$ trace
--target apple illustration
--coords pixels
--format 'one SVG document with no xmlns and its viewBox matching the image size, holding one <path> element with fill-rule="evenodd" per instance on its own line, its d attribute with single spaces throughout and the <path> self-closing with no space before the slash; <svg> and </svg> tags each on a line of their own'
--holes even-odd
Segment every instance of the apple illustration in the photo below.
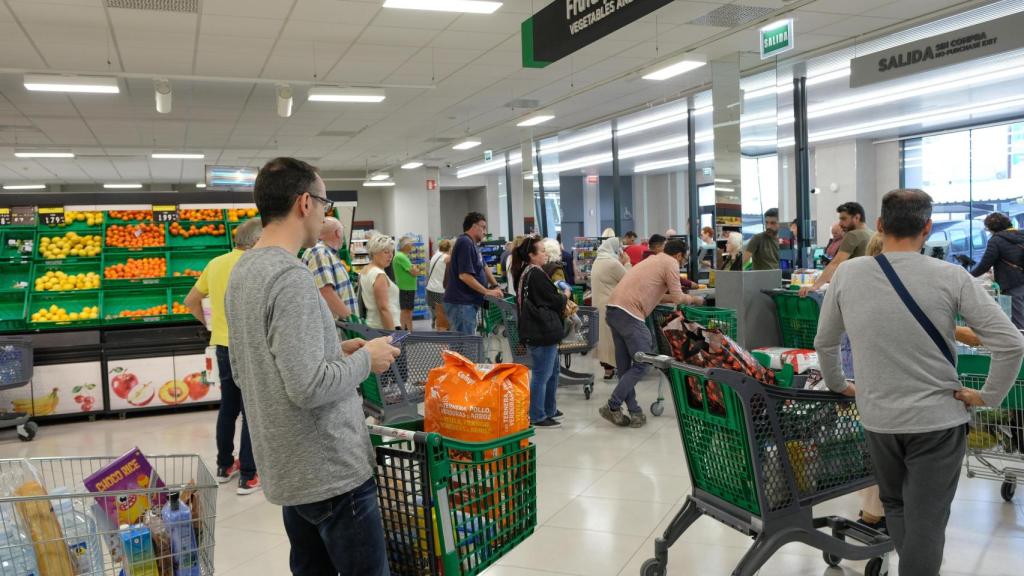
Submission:
<svg viewBox="0 0 1024 576">
<path fill-rule="evenodd" d="M 126 399 L 129 404 L 139 407 L 143 407 L 149 404 L 155 397 L 155 390 L 151 383 L 147 382 L 147 383 L 135 386 L 131 388 Z"/>
<path fill-rule="evenodd" d="M 112 391 L 119 397 L 123 399 L 127 399 L 132 389 L 138 385 L 139 381 L 136 375 L 130 372 L 126 372 L 122 367 L 116 367 L 111 372 L 112 377 L 110 381 Z"/>
<path fill-rule="evenodd" d="M 187 386 L 189 390 L 189 397 L 194 401 L 200 400 L 206 396 L 210 389 L 210 385 L 203 377 L 203 373 L 199 372 L 195 372 L 187 375 L 184 379 L 184 382 Z"/>
</svg>

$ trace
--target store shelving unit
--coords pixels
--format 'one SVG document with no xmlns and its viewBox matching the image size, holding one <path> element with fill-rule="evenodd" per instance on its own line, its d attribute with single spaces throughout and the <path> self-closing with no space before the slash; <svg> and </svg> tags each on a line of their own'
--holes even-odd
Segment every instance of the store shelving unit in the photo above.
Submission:
<svg viewBox="0 0 1024 576">
<path fill-rule="evenodd" d="M 593 263 L 596 258 L 598 249 L 602 243 L 603 239 L 599 237 L 578 237 L 574 240 L 573 257 L 573 261 L 576 285 L 590 286 L 590 276 Z"/>
<path fill-rule="evenodd" d="M 353 230 L 351 235 L 350 248 L 352 272 L 357 275 L 365 265 L 369 264 L 370 260 L 367 250 L 368 239 L 366 230 L 358 229 L 360 230 Z"/>
<path fill-rule="evenodd" d="M 416 300 L 413 315 L 413 319 L 425 319 L 429 317 L 429 310 L 426 300 L 426 294 L 427 276 L 424 274 L 417 277 L 417 281 Z M 409 257 L 413 265 L 425 271 L 429 258 L 427 252 L 427 248 L 421 236 L 413 233 L 402 235 L 416 239 L 413 244 L 414 248 Z"/>
<path fill-rule="evenodd" d="M 485 265 L 489 267 L 496 279 L 499 275 L 500 257 L 505 248 L 506 241 L 504 238 L 488 239 L 481 243 L 479 249 L 484 260 Z"/>
</svg>

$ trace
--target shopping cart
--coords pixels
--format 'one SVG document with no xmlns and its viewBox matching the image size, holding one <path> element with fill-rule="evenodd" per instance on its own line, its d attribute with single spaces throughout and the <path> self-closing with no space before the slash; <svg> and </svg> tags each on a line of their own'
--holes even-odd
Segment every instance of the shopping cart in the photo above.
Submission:
<svg viewBox="0 0 1024 576">
<path fill-rule="evenodd" d="M 536 466 L 535 446 L 527 440 L 534 432 L 530 429 L 487 442 L 461 442 L 437 434 L 420 432 L 422 421 L 409 426 L 412 430 L 369 426 L 376 452 L 378 496 L 385 529 L 390 570 L 394 576 L 453 575 L 475 575 L 490 566 L 532 533 L 537 523 Z"/>
<path fill-rule="evenodd" d="M 974 409 L 969 440 L 968 456 L 965 460 L 966 473 L 969 478 L 977 477 L 1002 482 L 1000 492 L 1003 499 L 1008 502 L 1014 498 L 1018 484 L 1024 483 L 1024 369 L 1022 369 L 1008 395 L 998 408 L 983 407 Z M 989 372 L 991 358 L 986 355 L 960 355 L 956 366 L 962 386 L 980 390 L 983 386 Z"/>
<path fill-rule="evenodd" d="M 638 354 L 636 360 L 662 369 L 669 380 L 693 491 L 662 536 L 655 541 L 655 556 L 642 564 L 642 576 L 664 576 L 670 547 L 701 515 L 707 515 L 755 539 L 733 572 L 733 576 L 752 576 L 778 549 L 791 542 L 800 542 L 821 550 L 828 565 L 837 566 L 842 559 L 869 560 L 864 576 L 879 576 L 888 573 L 888 554 L 894 547 L 887 535 L 841 517 L 813 517 L 812 506 L 875 484 L 855 399 L 830 393 L 767 387 L 742 374 L 724 369 L 704 369 L 679 363 L 666 356 Z"/>
<path fill-rule="evenodd" d="M 781 337 L 781 345 L 785 347 L 803 349 L 813 349 L 820 312 L 820 300 L 823 294 L 816 292 L 801 298 L 796 290 L 776 289 L 764 291 L 771 296 L 776 305 Z"/>
<path fill-rule="evenodd" d="M 598 312 L 594 307 L 580 307 L 578 313 L 582 321 L 581 333 L 573 336 L 559 344 L 559 352 L 563 357 L 563 363 L 560 367 L 559 385 L 582 385 L 586 400 L 591 397 L 594 386 L 593 374 L 578 373 L 571 370 L 572 354 L 586 354 L 595 347 L 599 337 Z M 512 362 L 532 368 L 532 359 L 526 345 L 519 341 L 518 320 L 518 312 L 514 302 L 487 297 L 488 304 L 496 307 L 501 311 L 507 339 L 512 356 Z"/>
<path fill-rule="evenodd" d="M 214 575 L 215 523 L 218 485 L 198 455 L 145 456 L 165 486 L 145 489 L 101 492 L 85 492 L 83 483 L 86 478 L 115 462 L 119 457 L 87 457 L 8 459 L 0 460 L 0 477 L 18 479 L 15 483 L 21 487 L 36 479 L 48 495 L 38 495 L 41 491 L 23 490 L 24 495 L 0 497 L 0 527 L 7 536 L 0 547 L 4 575 L 8 566 L 17 574 L 32 573 L 17 570 L 40 565 L 39 573 L 84 574 L 108 576 L 122 574 L 171 574 L 175 571 L 170 531 L 176 529 L 175 525 L 163 525 L 162 531 L 149 523 L 151 547 L 132 539 L 127 547 L 123 541 L 128 532 L 111 519 L 102 507 L 120 509 L 124 504 L 143 502 L 158 516 L 174 494 L 190 508 L 191 522 L 183 536 L 191 535 L 195 542 L 191 557 L 203 576 Z M 47 530 L 49 517 L 60 523 L 61 531 Z M 49 573 L 41 569 L 40 555 L 48 560 Z M 69 571 L 71 560 L 77 569 Z"/>
<path fill-rule="evenodd" d="M 502 338 L 500 332 L 503 328 L 502 314 L 499 308 L 489 302 L 485 302 L 485 306 L 481 309 L 481 322 L 478 328 L 481 335 L 484 339 L 485 353 L 485 357 L 493 360 L 494 363 L 501 363 L 503 359 L 502 342 Z M 509 302 L 513 302 L 513 299 L 511 297 L 504 299 Z"/>
<path fill-rule="evenodd" d="M 485 362 L 482 337 L 448 332 L 413 332 L 401 342 L 401 354 L 387 371 L 380 374 L 372 374 L 361 384 L 364 412 L 379 419 L 385 425 L 419 418 L 418 405 L 423 402 L 429 371 L 443 364 L 442 350 L 452 350 L 475 362 Z M 375 329 L 359 323 L 338 322 L 338 326 L 349 336 L 370 340 L 390 335 L 392 331 Z"/>
<path fill-rule="evenodd" d="M 32 339 L 28 336 L 6 336 L 0 338 L 0 390 L 4 390 L 22 387 L 30 383 L 33 376 L 33 364 L 34 366 Z M 32 397 L 29 404 L 23 407 L 15 403 L 16 412 L 0 411 L 0 428 L 6 428 L 15 427 L 20 441 L 31 441 L 36 436 L 38 429 L 38 424 L 30 420 L 35 401 Z"/>
</svg>

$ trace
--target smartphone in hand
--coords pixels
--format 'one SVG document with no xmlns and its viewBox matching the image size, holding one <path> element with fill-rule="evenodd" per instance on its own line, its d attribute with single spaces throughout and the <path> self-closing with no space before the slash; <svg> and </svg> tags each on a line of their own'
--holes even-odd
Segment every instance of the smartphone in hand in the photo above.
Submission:
<svg viewBox="0 0 1024 576">
<path fill-rule="evenodd" d="M 399 331 L 401 332 L 396 332 L 391 335 L 391 339 L 390 344 L 393 346 L 399 346 L 401 342 L 409 336 L 411 332 L 405 331 Z"/>
</svg>

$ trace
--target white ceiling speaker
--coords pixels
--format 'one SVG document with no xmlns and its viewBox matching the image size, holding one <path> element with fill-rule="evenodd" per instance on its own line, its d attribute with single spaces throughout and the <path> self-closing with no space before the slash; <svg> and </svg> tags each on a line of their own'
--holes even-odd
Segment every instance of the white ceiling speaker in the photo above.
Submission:
<svg viewBox="0 0 1024 576">
<path fill-rule="evenodd" d="M 279 117 L 288 118 L 292 115 L 293 97 L 292 88 L 288 85 L 278 85 L 276 89 L 277 107 L 277 113 Z"/>
<path fill-rule="evenodd" d="M 172 88 L 169 80 L 165 79 L 155 79 L 154 83 L 156 111 L 161 114 L 169 114 L 172 110 Z"/>
</svg>

